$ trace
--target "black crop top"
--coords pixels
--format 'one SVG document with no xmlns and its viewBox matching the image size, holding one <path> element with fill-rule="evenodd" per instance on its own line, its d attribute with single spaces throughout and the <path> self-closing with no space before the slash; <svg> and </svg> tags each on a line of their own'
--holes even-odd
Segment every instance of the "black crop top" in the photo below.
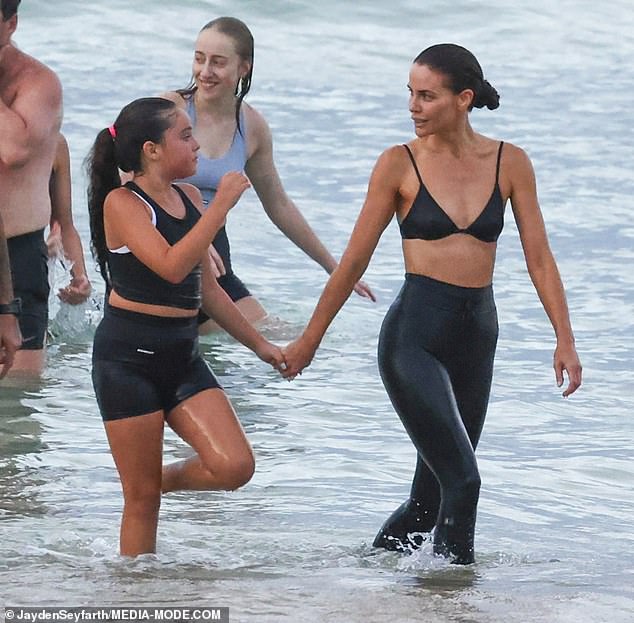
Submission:
<svg viewBox="0 0 634 623">
<path fill-rule="evenodd" d="M 459 228 L 426 189 L 412 153 L 408 146 L 404 144 L 416 172 L 420 185 L 418 193 L 407 215 L 400 224 L 400 231 L 403 239 L 437 240 L 458 233 L 468 234 L 484 242 L 496 242 L 503 228 L 504 222 L 504 203 L 499 186 L 499 171 L 503 142 L 500 142 L 497 159 L 495 184 L 491 195 L 486 205 L 473 222 L 466 228 Z"/>
<path fill-rule="evenodd" d="M 126 247 L 115 250 L 108 250 L 108 261 L 113 289 L 120 295 L 129 300 L 142 303 L 189 309 L 199 309 L 201 302 L 201 267 L 197 266 L 178 284 L 169 283 L 136 258 Z M 181 220 L 169 214 L 137 185 L 133 182 L 128 182 L 125 187 L 139 196 L 154 212 L 153 222 L 157 230 L 169 244 L 173 245 L 186 235 L 200 218 L 200 213 L 187 196 L 179 187 L 173 186 L 179 194 L 185 206 L 185 215 Z"/>
</svg>

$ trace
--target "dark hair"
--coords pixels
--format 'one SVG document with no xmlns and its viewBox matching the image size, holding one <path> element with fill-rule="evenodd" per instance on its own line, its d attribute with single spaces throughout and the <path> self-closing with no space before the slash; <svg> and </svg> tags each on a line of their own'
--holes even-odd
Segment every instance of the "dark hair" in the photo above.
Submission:
<svg viewBox="0 0 634 623">
<path fill-rule="evenodd" d="M 427 48 L 414 59 L 414 63 L 427 66 L 434 70 L 444 74 L 448 80 L 448 86 L 456 95 L 468 88 L 475 93 L 469 109 L 486 107 L 491 110 L 498 108 L 499 104 L 499 95 L 495 88 L 484 78 L 482 68 L 474 55 L 467 49 L 455 44 L 438 44 Z"/>
<path fill-rule="evenodd" d="M 252 79 L 254 60 L 254 40 L 251 32 L 244 22 L 236 18 L 224 16 L 215 19 L 204 25 L 199 34 L 209 29 L 215 29 L 233 39 L 238 55 L 244 60 L 249 62 L 250 66 L 248 73 L 237 82 L 236 86 L 235 95 L 237 96 L 236 111 L 236 121 L 238 129 L 242 134 L 240 123 L 240 110 L 242 102 L 250 90 Z M 191 82 L 186 88 L 177 90 L 177 92 L 187 99 L 193 96 L 197 89 L 193 76 Z"/>
<path fill-rule="evenodd" d="M 108 193 L 121 185 L 119 169 L 125 172 L 140 172 L 142 168 L 141 154 L 145 141 L 160 143 L 165 132 L 173 123 L 171 118 L 177 107 L 172 101 L 158 97 L 136 99 L 122 109 L 113 125 L 100 131 L 97 136 L 85 163 L 88 177 L 88 206 L 91 235 L 91 250 L 106 284 L 111 284 L 107 264 L 107 251 L 103 215 L 103 206 Z"/>
<path fill-rule="evenodd" d="M 21 0 L 1 0 L 1 8 L 3 21 L 7 21 L 17 13 L 19 4 Z"/>
</svg>

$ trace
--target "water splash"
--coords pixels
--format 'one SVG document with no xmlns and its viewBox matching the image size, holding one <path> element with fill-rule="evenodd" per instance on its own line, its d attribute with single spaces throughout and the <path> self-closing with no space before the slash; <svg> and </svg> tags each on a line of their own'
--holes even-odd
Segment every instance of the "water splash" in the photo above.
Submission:
<svg viewBox="0 0 634 623">
<path fill-rule="evenodd" d="M 58 294 L 59 290 L 67 285 L 71 280 L 73 263 L 68 260 L 60 252 L 49 258 L 48 268 L 50 292 L 49 297 L 49 315 L 51 319 L 48 326 L 49 341 L 74 341 L 91 337 L 101 315 L 100 305 L 97 299 L 91 295 L 84 303 L 72 305 L 60 300 Z"/>
</svg>

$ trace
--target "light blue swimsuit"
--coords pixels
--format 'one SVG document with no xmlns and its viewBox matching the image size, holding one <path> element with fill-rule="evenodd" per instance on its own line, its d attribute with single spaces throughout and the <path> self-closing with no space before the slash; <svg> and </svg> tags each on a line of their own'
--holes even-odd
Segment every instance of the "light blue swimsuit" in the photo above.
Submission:
<svg viewBox="0 0 634 623">
<path fill-rule="evenodd" d="M 233 141 L 228 151 L 222 156 L 218 158 L 208 158 L 199 152 L 197 170 L 194 175 L 180 181 L 193 184 L 201 191 L 205 207 L 212 201 L 222 176 L 228 172 L 233 171 L 243 172 L 247 159 L 247 153 L 245 137 L 246 127 L 243 110 L 240 114 L 240 131 L 236 130 Z M 197 119 L 193 96 L 186 100 L 186 110 L 191 119 L 193 128 L 195 128 Z"/>
<path fill-rule="evenodd" d="M 201 192 L 205 208 L 209 205 L 214 198 L 219 182 L 223 175 L 231 171 L 244 171 L 247 159 L 246 138 L 246 126 L 244 112 L 240 110 L 240 130 L 236 130 L 233 141 L 228 151 L 219 158 L 209 158 L 199 153 L 196 173 L 192 176 L 179 181 L 190 183 L 196 186 Z M 250 292 L 233 271 L 231 262 L 230 245 L 224 225 L 218 232 L 213 241 L 213 245 L 223 261 L 226 273 L 217 280 L 233 301 L 250 296 Z M 196 124 L 196 113 L 193 96 L 186 99 L 186 110 L 190 117 L 194 128 Z"/>
</svg>

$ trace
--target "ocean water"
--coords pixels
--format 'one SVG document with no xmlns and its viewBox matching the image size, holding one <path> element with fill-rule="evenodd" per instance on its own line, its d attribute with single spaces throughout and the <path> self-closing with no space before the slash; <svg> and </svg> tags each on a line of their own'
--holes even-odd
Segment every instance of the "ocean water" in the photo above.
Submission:
<svg viewBox="0 0 634 623">
<path fill-rule="evenodd" d="M 274 133 L 276 162 L 286 188 L 333 253 L 341 254 L 362 202 L 370 170 L 383 148 L 411 139 L 406 84 L 410 61 L 424 46 L 443 41 L 459 42 L 474 51 L 502 98 L 498 111 L 473 111 L 475 129 L 525 147 L 534 162 L 543 212 L 565 284 L 585 377 L 581 391 L 562 400 L 551 371 L 553 333 L 528 277 L 511 212 L 499 244 L 495 286 L 501 329 L 491 403 L 478 455 L 483 482 L 476 535 L 477 564 L 459 569 L 433 557 L 429 545 L 410 556 L 372 550 L 370 543 L 384 519 L 407 496 L 416 456 L 381 386 L 376 365 L 376 341 L 381 321 L 403 279 L 399 234 L 393 225 L 385 232 L 365 277 L 378 296 L 376 305 L 353 296 L 334 322 L 312 367 L 290 385 L 228 337 L 205 338 L 202 348 L 233 402 L 257 454 L 257 471 L 251 483 L 235 493 L 174 494 L 163 499 L 157 555 L 130 561 L 117 557 L 121 494 L 90 383 L 90 347 L 103 287 L 89 258 L 96 302 L 74 311 L 53 302 L 52 337 L 46 370 L 41 382 L 0 384 L 0 605 L 228 605 L 232 621 L 363 622 L 389 621 L 594 623 L 634 621 L 634 471 L 633 462 L 634 254 L 631 87 L 634 83 L 634 13 L 630 1 L 480 2 L 469 0 L 370 2 L 149 1 L 93 3 L 72 0 L 24 0 L 15 42 L 56 70 L 65 86 L 65 131 L 72 151 L 75 220 L 87 248 L 88 232 L 82 162 L 97 131 L 112 122 L 122 105 L 135 98 L 183 86 L 189 81 L 192 43 L 201 25 L 219 15 L 234 15 L 247 21 L 256 38 L 255 80 L 248 100 L 265 115 Z M 272 314 L 264 332 L 281 345 L 293 338 L 307 320 L 327 276 L 269 223 L 252 191 L 229 216 L 235 269 Z M 165 460 L 188 456 L 189 449 L 171 433 L 166 433 Z"/>
</svg>

